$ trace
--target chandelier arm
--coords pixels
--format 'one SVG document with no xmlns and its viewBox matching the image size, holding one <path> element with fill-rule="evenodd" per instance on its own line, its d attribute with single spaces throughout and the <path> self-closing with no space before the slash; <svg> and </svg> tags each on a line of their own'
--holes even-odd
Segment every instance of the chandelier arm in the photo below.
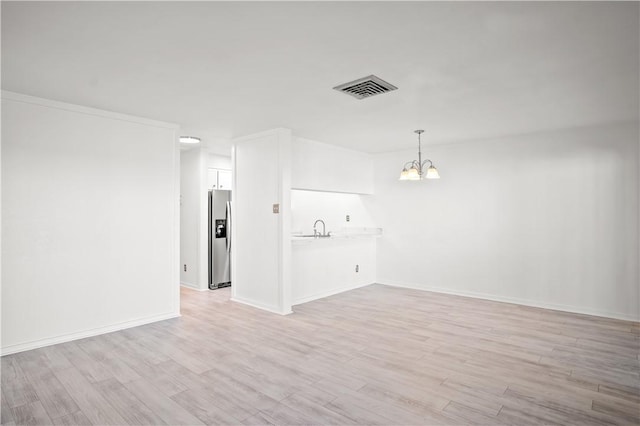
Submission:
<svg viewBox="0 0 640 426">
<path fill-rule="evenodd" d="M 422 163 L 420 168 L 422 169 L 427 163 L 428 162 L 431 168 L 433 165 L 433 164 L 432 160 L 428 159 L 425 159 Z"/>
</svg>

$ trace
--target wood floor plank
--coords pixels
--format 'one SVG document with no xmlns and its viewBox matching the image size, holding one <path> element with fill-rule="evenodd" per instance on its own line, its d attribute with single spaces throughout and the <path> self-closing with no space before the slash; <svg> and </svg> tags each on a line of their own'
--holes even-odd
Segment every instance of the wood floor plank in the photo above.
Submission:
<svg viewBox="0 0 640 426">
<path fill-rule="evenodd" d="M 55 375 L 78 405 L 86 417 L 90 420 L 92 424 L 101 425 L 112 425 L 127 424 L 124 419 L 107 400 L 103 397 L 89 380 L 79 371 L 74 368 L 57 371 Z"/>
<path fill-rule="evenodd" d="M 156 425 L 165 424 L 162 418 L 157 415 L 141 401 L 125 388 L 124 385 L 115 379 L 109 379 L 105 381 L 97 383 L 96 387 L 102 395 L 126 421 L 127 424 L 144 425 Z"/>
<path fill-rule="evenodd" d="M 11 408 L 14 421 L 16 425 L 49 425 L 53 424 L 39 400 L 34 402 Z"/>
<path fill-rule="evenodd" d="M 455 401 L 452 401 L 442 410 L 453 419 L 458 421 L 462 424 L 487 425 L 494 425 L 502 423 L 500 419 L 493 415 L 487 414 L 483 411 Z"/>
<path fill-rule="evenodd" d="M 207 389 L 203 390 L 199 388 L 192 390 L 187 390 L 171 397 L 172 400 L 197 417 L 205 424 L 237 424 L 242 420 L 246 418 L 255 416 L 258 410 L 252 410 L 249 412 L 243 412 L 240 410 L 234 410 L 224 409 L 218 406 L 215 396 L 210 393 Z"/>
<path fill-rule="evenodd" d="M 241 424 L 248 426 L 268 426 L 275 425 L 278 423 L 267 415 L 261 412 L 260 412 L 255 415 L 243 420 Z"/>
<path fill-rule="evenodd" d="M 19 363 L 27 379 L 35 391 L 39 400 L 50 418 L 54 419 L 79 411 L 79 408 L 75 402 L 54 374 L 52 367 L 56 369 L 65 362 L 53 356 L 54 365 L 47 355 L 52 351 L 45 348 L 41 348 L 36 350 L 19 353 L 14 356 Z"/>
<path fill-rule="evenodd" d="M 503 406 L 497 417 L 499 423 L 522 426 L 545 425 L 560 425 L 564 424 L 563 420 L 557 416 L 546 413 L 541 411 L 529 409 L 524 409 L 518 406 Z"/>
<path fill-rule="evenodd" d="M 285 398 L 295 392 L 299 391 L 302 387 L 296 384 L 287 382 L 287 377 L 268 376 L 261 371 L 253 369 L 250 361 L 239 359 L 229 360 L 226 365 L 232 373 L 235 380 L 265 395 L 274 400 L 279 401 Z M 208 376 L 214 373 L 204 373 Z"/>
<path fill-rule="evenodd" d="M 215 407 L 217 411 L 221 411 L 235 418 L 239 421 L 257 413 L 262 403 L 266 401 L 267 406 L 272 406 L 266 397 L 263 401 L 260 394 L 256 391 L 251 392 L 244 394 L 238 393 L 223 380 L 219 380 L 216 375 L 197 375 L 186 368 L 174 363 L 166 368 L 176 377 L 182 376 L 183 383 L 190 383 L 190 389 L 172 397 L 175 401 L 178 395 L 192 395 L 192 399 L 205 398 L 209 404 Z M 249 404 L 249 402 L 259 402 L 255 405 Z"/>
<path fill-rule="evenodd" d="M 339 396 L 324 406 L 330 410 L 353 419 L 356 424 L 375 425 L 386 425 L 394 423 L 394 419 L 383 416 L 369 408 L 365 408 L 360 405 L 353 403 L 353 397 Z M 414 417 L 413 421 L 418 421 Z"/>
<path fill-rule="evenodd" d="M 321 405 L 325 405 L 334 400 L 337 396 L 319 387 L 315 383 L 302 388 L 300 391 L 294 393 L 287 398 L 295 397 L 298 398 L 302 398 L 315 404 Z"/>
<path fill-rule="evenodd" d="M 75 402 L 53 372 L 36 375 L 29 375 L 29 381 L 34 387 L 39 399 L 50 418 L 57 418 L 79 411 L 79 408 Z"/>
<path fill-rule="evenodd" d="M 455 421 L 444 414 L 439 412 L 430 412 L 426 415 L 424 411 L 417 413 L 412 410 L 408 410 L 401 405 L 357 392 L 350 392 L 341 395 L 327 405 L 327 407 L 335 411 L 348 415 L 351 413 L 359 413 L 364 409 L 372 414 L 366 418 L 372 417 L 379 419 L 376 421 L 372 421 L 372 424 L 380 423 L 384 424 L 401 425 L 444 425 L 455 424 Z M 366 422 L 360 424 L 370 424 Z"/>
<path fill-rule="evenodd" d="M 276 424 L 283 425 L 301 425 L 322 424 L 321 420 L 313 417 L 313 413 L 305 412 L 307 413 L 302 412 L 290 407 L 289 405 L 279 403 L 274 407 L 264 411 L 264 414 L 273 419 Z"/>
<path fill-rule="evenodd" d="M 206 378 L 211 380 L 212 386 L 232 396 L 237 396 L 241 395 L 243 400 L 242 404 L 246 404 L 258 410 L 263 410 L 268 409 L 276 405 L 279 401 L 268 396 L 259 390 L 255 383 L 249 384 L 238 379 L 234 371 L 229 369 L 227 365 L 223 364 L 219 364 L 213 367 L 219 367 L 211 370 L 204 374 Z"/>
<path fill-rule="evenodd" d="M 611 418 L 620 419 L 630 423 L 637 422 L 640 417 L 640 405 L 633 403 L 614 402 L 594 400 L 592 407 L 593 411 L 610 415 Z"/>
<path fill-rule="evenodd" d="M 76 369 L 90 382 L 93 383 L 113 378 L 113 375 L 99 362 L 90 357 L 79 345 L 82 341 L 72 342 L 64 343 L 58 346 L 60 350 L 73 366 Z M 69 371 L 69 369 L 65 369 L 64 372 Z"/>
<path fill-rule="evenodd" d="M 106 339 L 101 339 L 97 336 L 89 339 L 84 339 L 78 343 L 78 346 L 92 358 L 100 364 L 106 373 L 119 381 L 123 383 L 142 378 L 139 374 L 122 360 L 121 352 L 116 344 Z"/>
<path fill-rule="evenodd" d="M 55 373 L 57 371 L 74 367 L 71 363 L 62 352 L 60 348 L 61 345 L 55 345 L 44 347 L 40 349 L 46 358 L 50 370 Z"/>
<path fill-rule="evenodd" d="M 31 383 L 28 381 L 26 376 L 19 364 L 16 356 L 5 356 L 1 358 L 2 365 L 1 374 L 2 391 L 4 403 L 10 408 L 20 406 L 38 401 L 38 397 Z"/>
<path fill-rule="evenodd" d="M 143 380 L 127 382 L 125 386 L 132 394 L 149 408 L 154 414 L 162 419 L 166 424 L 173 425 L 180 425 L 184 424 L 193 425 L 199 425 L 204 424 L 193 414 L 188 411 L 171 399 L 162 394 L 159 390 Z"/>
<path fill-rule="evenodd" d="M 595 411 L 574 406 L 566 400 L 559 400 L 555 398 L 537 394 L 531 394 L 518 392 L 507 390 L 504 401 L 504 407 L 516 408 L 522 411 L 537 416 L 542 416 L 552 423 L 564 424 L 569 423 L 575 423 L 589 425 L 602 425 L 615 423 L 615 419 L 604 413 L 599 413 Z"/>
<path fill-rule="evenodd" d="M 484 391 L 480 388 L 474 388 L 466 386 L 451 381 L 442 383 L 437 389 L 437 394 L 445 398 L 449 398 L 451 402 L 454 402 L 460 405 L 488 416 L 496 416 L 502 407 L 502 400 L 496 394 Z"/>
<path fill-rule="evenodd" d="M 207 362 L 194 354 L 183 350 L 178 339 L 165 339 L 158 337 L 153 334 L 148 334 L 139 342 L 149 350 L 166 355 L 170 359 L 174 360 L 197 374 L 207 371 L 210 367 Z M 154 330 L 154 329 L 148 326 L 148 330 Z"/>
<path fill-rule="evenodd" d="M 146 379 L 149 383 L 158 389 L 167 396 L 171 396 L 188 389 L 188 387 L 181 384 L 175 379 L 166 373 L 159 364 L 153 363 L 159 358 L 151 357 L 147 357 L 138 353 L 136 348 L 131 346 L 126 338 L 119 347 L 117 354 L 119 360 L 133 370 L 138 377 Z M 121 384 L 132 380 L 135 375 L 127 375 L 123 381 L 120 377 Z"/>
<path fill-rule="evenodd" d="M 640 407 L 640 390 L 637 390 L 629 388 L 623 388 L 619 386 L 612 386 L 604 384 L 600 384 L 598 388 L 598 392 L 609 395 L 636 403 Z"/>
<path fill-rule="evenodd" d="M 79 412 L 72 413 L 62 417 L 53 419 L 53 424 L 61 426 L 77 426 L 92 425 L 92 422 L 86 417 L 82 411 L 77 411 Z"/>
<path fill-rule="evenodd" d="M 0 398 L 0 424 L 4 424 L 13 423 L 13 414 L 6 398 L 4 395 L 4 390 L 2 390 Z"/>
<path fill-rule="evenodd" d="M 396 388 L 392 390 L 386 388 L 378 385 L 368 384 L 357 391 L 371 397 L 392 403 L 401 407 L 408 411 L 414 412 L 420 415 L 427 415 L 433 412 L 437 412 L 443 409 L 450 403 L 450 399 L 420 395 L 414 395 L 410 389 L 404 389 Z"/>
<path fill-rule="evenodd" d="M 318 403 L 310 398 L 306 398 L 302 392 L 293 394 L 279 402 L 297 411 L 302 413 L 308 418 L 314 419 L 314 421 L 321 424 L 334 425 L 344 425 L 357 424 L 356 421 L 347 415 L 336 412 Z"/>
</svg>

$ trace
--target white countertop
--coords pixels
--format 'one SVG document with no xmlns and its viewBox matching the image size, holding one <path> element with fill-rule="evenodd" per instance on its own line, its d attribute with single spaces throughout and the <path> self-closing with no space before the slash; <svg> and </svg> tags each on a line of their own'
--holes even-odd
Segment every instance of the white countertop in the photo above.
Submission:
<svg viewBox="0 0 640 426">
<path fill-rule="evenodd" d="M 330 237 L 318 237 L 308 236 L 309 234 L 304 234 L 301 232 L 292 233 L 291 238 L 291 242 L 298 242 L 305 241 L 309 242 L 328 241 L 350 239 L 373 238 L 377 238 L 382 236 L 382 228 L 370 228 L 360 227 L 358 228 L 343 228 L 341 231 L 331 232 Z"/>
</svg>

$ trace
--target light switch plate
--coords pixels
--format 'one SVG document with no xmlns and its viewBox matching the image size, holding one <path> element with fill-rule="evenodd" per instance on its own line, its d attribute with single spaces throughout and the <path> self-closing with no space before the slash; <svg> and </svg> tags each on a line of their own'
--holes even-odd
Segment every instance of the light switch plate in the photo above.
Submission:
<svg viewBox="0 0 640 426">
<path fill-rule="evenodd" d="M 273 204 L 273 212 L 274 214 L 278 214 L 279 212 L 279 204 Z"/>
</svg>

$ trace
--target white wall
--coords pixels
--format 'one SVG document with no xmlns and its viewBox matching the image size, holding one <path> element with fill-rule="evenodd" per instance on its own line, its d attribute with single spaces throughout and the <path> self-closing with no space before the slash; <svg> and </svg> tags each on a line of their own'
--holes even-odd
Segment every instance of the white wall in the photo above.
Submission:
<svg viewBox="0 0 640 426">
<path fill-rule="evenodd" d="M 201 227 L 203 197 L 202 192 L 207 190 L 202 185 L 203 162 L 205 154 L 198 148 L 180 151 L 180 174 L 181 178 L 180 183 L 181 192 L 180 197 L 181 203 L 180 226 L 180 281 L 182 285 L 197 289 L 207 289 L 207 284 L 201 278 L 201 248 L 202 231 Z M 206 240 L 206 228 L 204 237 Z"/>
<path fill-rule="evenodd" d="M 179 315 L 178 233 L 179 217 L 178 188 L 179 166 L 176 126 L 163 123 L 15 94 L 2 92 L 2 351 L 5 354 L 110 331 Z"/>
<path fill-rule="evenodd" d="M 290 274 L 291 250 L 289 241 L 290 231 L 290 197 L 291 131 L 287 129 L 277 129 L 234 140 L 233 155 L 233 188 L 232 231 L 233 238 L 231 259 L 232 265 L 232 300 L 251 305 L 274 312 L 284 314 L 291 312 L 291 299 Z M 273 204 L 279 204 L 281 208 L 279 214 L 274 214 L 272 210 Z"/>
<path fill-rule="evenodd" d="M 417 155 L 414 151 L 378 155 L 375 162 L 376 220 L 386 234 L 377 243 L 378 282 L 494 299 L 577 312 L 639 320 L 638 249 L 638 123 L 576 129 L 483 141 L 425 147 L 425 151 L 439 169 L 442 178 L 438 181 L 398 182 L 398 176 L 402 165 Z"/>
<path fill-rule="evenodd" d="M 214 154 L 208 154 L 207 159 L 207 167 L 210 168 L 220 169 L 227 170 L 232 170 L 232 161 L 231 156 L 225 156 Z"/>
<path fill-rule="evenodd" d="M 292 158 L 291 187 L 295 189 L 317 190 L 326 191 L 369 194 L 373 194 L 373 160 L 369 154 L 299 137 L 294 139 L 292 146 Z"/>
</svg>

